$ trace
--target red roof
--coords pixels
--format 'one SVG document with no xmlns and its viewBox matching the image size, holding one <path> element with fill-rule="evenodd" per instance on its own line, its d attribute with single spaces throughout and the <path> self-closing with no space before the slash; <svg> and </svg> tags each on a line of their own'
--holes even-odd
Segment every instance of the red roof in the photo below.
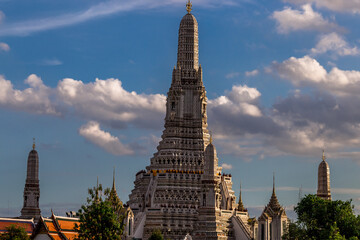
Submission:
<svg viewBox="0 0 360 240">
<path fill-rule="evenodd" d="M 33 219 L 24 219 L 6 218 L 0 218 L 0 233 L 4 233 L 7 232 L 6 228 L 12 225 L 23 227 L 28 234 L 29 235 L 31 235 L 35 227 Z"/>
</svg>

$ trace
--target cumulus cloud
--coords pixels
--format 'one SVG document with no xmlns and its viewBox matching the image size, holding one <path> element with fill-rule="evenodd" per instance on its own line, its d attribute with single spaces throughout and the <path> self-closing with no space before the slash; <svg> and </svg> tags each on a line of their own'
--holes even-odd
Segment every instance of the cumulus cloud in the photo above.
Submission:
<svg viewBox="0 0 360 240">
<path fill-rule="evenodd" d="M 146 128 L 158 128 L 161 126 L 165 112 L 165 106 L 166 96 L 159 94 L 139 94 L 127 91 L 122 87 L 122 82 L 117 79 L 110 79 L 104 80 L 96 79 L 95 82 L 85 83 L 81 81 L 67 78 L 60 81 L 57 87 L 57 93 L 62 102 L 74 109 L 77 114 L 84 118 L 95 120 L 115 128 L 121 128 L 125 127 L 129 124 Z"/>
<path fill-rule="evenodd" d="M 243 86 L 239 85 L 237 86 L 233 86 L 231 91 L 225 96 L 222 96 L 210 101 L 211 108 L 225 108 L 230 111 L 230 114 L 236 114 L 240 113 L 246 115 L 254 117 L 258 117 L 262 115 L 261 111 L 255 104 L 258 100 L 261 95 L 259 91 L 255 88 L 251 88 L 245 85 Z"/>
<path fill-rule="evenodd" d="M 246 71 L 245 74 L 246 77 L 251 77 L 255 76 L 259 74 L 259 70 L 256 69 L 252 71 Z"/>
<path fill-rule="evenodd" d="M 120 142 L 119 138 L 113 136 L 108 132 L 101 130 L 100 127 L 99 123 L 98 123 L 94 121 L 91 121 L 84 125 L 79 129 L 79 134 L 85 138 L 92 143 L 102 148 L 106 151 L 114 155 L 127 155 L 134 154 L 134 151 L 129 147 Z"/>
<path fill-rule="evenodd" d="M 230 164 L 224 163 L 221 165 L 222 169 L 227 170 L 231 170 L 233 166 Z"/>
<path fill-rule="evenodd" d="M 342 70 L 336 67 L 333 67 L 330 72 L 327 72 L 323 66 L 315 59 L 309 56 L 305 56 L 301 58 L 292 57 L 288 59 L 281 63 L 273 62 L 273 68 L 281 78 L 288 80 L 296 86 L 316 86 L 319 88 L 327 90 L 336 95 L 352 95 L 357 98 L 357 93 L 360 89 L 360 71 L 350 70 Z"/>
<path fill-rule="evenodd" d="M 360 13 L 360 2 L 357 0 L 286 0 L 284 1 L 296 4 L 312 3 L 316 4 L 317 7 L 321 8 L 325 8 L 333 11 L 340 12 L 348 12 L 357 14 Z"/>
<path fill-rule="evenodd" d="M 292 57 L 280 63 L 273 63 L 272 68 L 274 73 L 298 87 L 310 87 L 311 91 L 305 91 L 304 93 L 299 89 L 289 93 L 288 97 L 278 99 L 273 105 L 269 116 L 283 131 L 280 137 L 267 135 L 264 140 L 266 144 L 274 144 L 278 150 L 291 153 L 300 154 L 314 154 L 324 147 L 330 150 L 329 156 L 340 158 L 345 158 L 358 159 L 359 155 L 357 151 L 353 151 L 360 145 L 360 115 L 357 110 L 360 103 L 360 99 L 358 96 L 360 81 L 360 72 L 353 70 L 343 70 L 333 67 L 329 72 L 315 59 L 308 56 L 300 58 Z"/>
<path fill-rule="evenodd" d="M 60 114 L 52 103 L 51 100 L 51 89 L 44 85 L 40 77 L 32 73 L 24 82 L 31 87 L 23 90 L 19 90 L 15 89 L 10 81 L 5 79 L 4 76 L 0 75 L 0 106 L 4 108 L 11 109 L 33 113 L 38 114 L 43 114 L 60 115 Z"/>
<path fill-rule="evenodd" d="M 274 63 L 270 68 L 274 74 L 293 83 L 298 89 L 289 93 L 286 97 L 277 99 L 271 107 L 261 107 L 261 94 L 258 89 L 244 85 L 236 85 L 222 96 L 208 100 L 209 128 L 214 132 L 219 152 L 223 154 L 235 155 L 247 161 L 288 154 L 293 154 L 317 156 L 321 154 L 321 149 L 326 147 L 329 156 L 344 158 L 358 158 L 359 154 L 354 150 L 360 143 L 360 114 L 358 110 L 360 100 L 358 96 L 360 73 L 356 71 L 346 71 L 334 68 L 328 73 L 319 62 L 308 56 L 301 58 L 290 58 L 280 63 Z M 85 83 L 81 81 L 68 78 L 60 81 L 55 89 L 47 87 L 39 77 L 33 74 L 28 77 L 25 82 L 30 87 L 23 90 L 15 89 L 10 81 L 0 76 L 0 107 L 38 114 L 65 115 L 74 115 L 89 122 L 80 128 L 79 133 L 89 141 L 115 155 L 134 154 L 134 148 L 138 150 L 142 147 L 135 143 L 124 144 L 116 137 L 101 129 L 100 124 L 112 128 L 125 128 L 131 126 L 143 128 L 161 129 L 165 108 L 166 96 L 158 94 L 140 94 L 123 89 L 121 80 L 113 79 L 102 80 L 97 79 L 93 82 Z M 156 145 L 160 140 L 153 136 L 138 139 L 147 145 Z M 305 86 L 310 86 L 316 90 L 303 92 L 301 88 Z"/>
<path fill-rule="evenodd" d="M 334 32 L 335 33 L 325 34 L 327 35 L 322 35 L 319 40 L 315 47 L 311 49 L 311 53 L 315 55 L 319 54 L 323 54 L 329 52 L 333 53 L 340 56 L 354 55 L 358 55 L 360 54 L 360 50 L 355 46 L 351 47 L 342 36 Z"/>
<path fill-rule="evenodd" d="M 10 51 L 10 49 L 9 45 L 3 42 L 0 42 L 0 51 L 2 51 L 6 52 Z"/>
<path fill-rule="evenodd" d="M 320 13 L 314 11 L 310 4 L 306 4 L 301 7 L 301 10 L 292 9 L 291 7 L 286 7 L 280 11 L 276 11 L 272 14 L 272 18 L 277 22 L 277 31 L 282 34 L 287 34 L 294 31 L 312 31 L 327 32 L 335 30 L 340 30 L 341 28 L 334 23 L 330 22 L 324 18 Z"/>
</svg>

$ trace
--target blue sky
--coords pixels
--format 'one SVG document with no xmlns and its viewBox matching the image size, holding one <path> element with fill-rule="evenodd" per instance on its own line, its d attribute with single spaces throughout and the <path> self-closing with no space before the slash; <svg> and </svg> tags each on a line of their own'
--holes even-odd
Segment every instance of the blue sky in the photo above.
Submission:
<svg viewBox="0 0 360 240">
<path fill-rule="evenodd" d="M 70 1 L 18 1 L 0 0 L 0 130 L 0 190 L 3 194 L 0 200 L 0 216 L 17 216 L 22 206 L 22 197 L 25 178 L 27 156 L 35 136 L 40 159 L 41 208 L 45 216 L 52 210 L 62 216 L 66 210 L 77 210 L 85 201 L 88 188 L 95 185 L 97 176 L 103 185 L 111 187 L 112 169 L 116 167 L 116 183 L 120 197 L 125 203 L 132 188 L 136 172 L 145 168 L 154 152 L 163 130 L 166 92 L 170 86 L 172 69 L 176 62 L 178 25 L 185 12 L 185 1 L 176 0 Z M 235 0 L 193 0 L 193 12 L 199 23 L 200 56 L 209 103 L 209 128 L 213 133 L 218 155 L 225 172 L 232 174 L 236 195 L 242 180 L 244 204 L 257 216 L 270 197 L 273 171 L 276 175 L 277 194 L 282 205 L 291 210 L 298 200 L 298 193 L 301 185 L 303 194 L 316 192 L 317 170 L 324 147 L 331 169 L 331 185 L 334 199 L 353 199 L 356 208 L 360 210 L 360 174 L 360 117 L 359 110 L 360 69 L 358 63 L 360 59 L 360 31 L 356 24 L 360 19 L 360 4 L 355 0 L 297 0 L 275 1 Z"/>
</svg>

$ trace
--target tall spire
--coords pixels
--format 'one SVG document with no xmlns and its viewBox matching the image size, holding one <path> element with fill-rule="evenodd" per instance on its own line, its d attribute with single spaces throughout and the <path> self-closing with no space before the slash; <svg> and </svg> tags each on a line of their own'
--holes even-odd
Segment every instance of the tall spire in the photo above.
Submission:
<svg viewBox="0 0 360 240">
<path fill-rule="evenodd" d="M 273 186 L 272 195 L 269 202 L 268 207 L 270 207 L 274 213 L 275 212 L 276 212 L 280 210 L 281 208 L 281 206 L 278 201 L 275 190 L 275 172 L 273 172 Z"/>
<path fill-rule="evenodd" d="M 123 203 L 122 202 L 118 196 L 116 191 L 115 182 L 115 168 L 114 166 L 113 173 L 113 180 L 112 187 L 109 194 L 108 199 L 111 203 L 114 209 L 117 213 L 120 213 L 120 211 L 123 207 Z"/>
<path fill-rule="evenodd" d="M 239 200 L 237 209 L 238 211 L 242 211 L 243 212 L 248 210 L 246 209 L 245 209 L 243 204 L 242 197 L 242 185 L 240 181 L 240 187 Z"/>
<path fill-rule="evenodd" d="M 39 180 L 39 159 L 37 151 L 35 149 L 35 139 L 33 139 L 33 146 L 31 151 L 29 152 L 27 164 L 27 174 L 26 181 L 24 189 L 24 200 L 23 207 L 21 211 L 21 218 L 35 218 L 36 221 L 41 217 L 41 212 L 39 206 L 40 191 Z"/>
<path fill-rule="evenodd" d="M 114 166 L 113 173 L 113 180 L 112 187 L 112 191 L 115 191 L 116 193 L 115 180 L 115 168 Z"/>
<path fill-rule="evenodd" d="M 272 194 L 275 195 L 276 195 L 275 192 L 275 172 L 273 172 L 273 190 Z"/>
<path fill-rule="evenodd" d="M 193 70 L 199 70 L 199 53 L 198 30 L 198 24 L 196 18 L 190 13 L 192 8 L 191 9 L 192 5 L 190 0 L 187 3 L 187 14 L 183 18 L 180 23 L 179 33 L 178 46 L 178 56 L 177 61 L 182 69 Z"/>
<path fill-rule="evenodd" d="M 322 160 L 318 168 L 318 183 L 317 196 L 327 200 L 331 200 L 330 180 L 330 169 L 328 164 L 326 161 L 325 151 L 323 150 L 322 156 Z"/>
</svg>

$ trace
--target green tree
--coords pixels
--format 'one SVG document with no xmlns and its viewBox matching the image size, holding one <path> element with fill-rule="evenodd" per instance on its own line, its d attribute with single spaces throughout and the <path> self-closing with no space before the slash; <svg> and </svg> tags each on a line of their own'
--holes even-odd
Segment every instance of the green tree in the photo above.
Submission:
<svg viewBox="0 0 360 240">
<path fill-rule="evenodd" d="M 109 239 L 120 240 L 123 230 L 122 221 L 123 219 L 121 215 L 117 214 L 115 210 L 110 201 L 108 201 L 109 195 L 108 197 L 109 190 L 105 190 L 105 197 L 102 196 L 102 184 L 98 185 L 98 186 L 88 190 L 89 196 L 87 199 L 87 204 L 82 206 L 78 212 L 79 218 L 79 225 L 77 224 L 75 225 L 75 229 L 78 233 L 76 240 L 107 240 Z"/>
<path fill-rule="evenodd" d="M 302 199 L 294 209 L 298 216 L 298 221 L 295 223 L 290 223 L 283 237 L 285 239 L 291 240 L 316 239 L 329 239 L 344 240 L 349 239 L 354 240 L 360 238 L 360 218 L 354 214 L 353 206 L 351 204 L 351 200 L 345 201 L 336 200 L 338 201 L 325 200 L 314 195 L 308 195 Z"/>
<path fill-rule="evenodd" d="M 0 234 L 0 240 L 28 240 L 30 239 L 27 234 L 24 228 L 19 226 L 14 225 L 10 225 L 10 226 L 6 228 L 7 232 L 3 234 Z"/>
<path fill-rule="evenodd" d="M 164 239 L 162 234 L 160 230 L 156 229 L 158 230 L 155 230 L 153 231 L 151 236 L 150 236 L 149 240 L 162 240 Z"/>
</svg>

